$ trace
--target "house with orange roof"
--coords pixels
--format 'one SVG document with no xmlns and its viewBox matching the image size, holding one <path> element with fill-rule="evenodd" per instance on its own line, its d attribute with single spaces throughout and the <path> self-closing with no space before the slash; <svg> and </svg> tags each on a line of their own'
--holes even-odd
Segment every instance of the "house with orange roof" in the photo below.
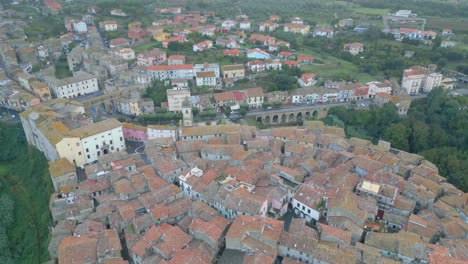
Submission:
<svg viewBox="0 0 468 264">
<path fill-rule="evenodd" d="M 280 236 L 278 248 L 278 252 L 280 256 L 296 260 L 300 262 L 313 263 L 315 256 L 315 251 L 319 241 L 319 236 L 316 230 L 306 225 L 305 219 L 297 218 L 293 218 L 288 231 L 283 231 Z"/>
<path fill-rule="evenodd" d="M 225 92 L 217 93 L 213 94 L 213 97 L 218 106 L 233 105 L 236 103 L 236 99 L 234 94 L 232 91 L 229 91 Z"/>
<path fill-rule="evenodd" d="M 58 259 L 59 263 L 67 264 L 80 263 L 97 263 L 98 260 L 97 255 L 97 250 L 96 250 L 98 239 L 94 237 L 89 237 L 85 236 L 81 237 L 74 236 L 70 236 L 63 239 L 59 246 L 58 251 Z"/>
<path fill-rule="evenodd" d="M 276 43 L 276 38 L 259 34 L 251 34 L 251 36 L 249 38 L 249 42 L 253 43 L 257 43 L 257 42 L 264 46 L 277 44 Z"/>
<path fill-rule="evenodd" d="M 435 72 L 424 67 L 418 66 L 414 66 L 409 69 L 404 70 L 402 79 L 401 88 L 404 91 L 409 95 L 413 95 L 418 94 L 421 92 L 425 92 L 425 93 L 429 92 L 434 88 L 441 85 L 441 80 L 442 82 L 443 75 Z"/>
<path fill-rule="evenodd" d="M 230 222 L 224 218 L 220 216 L 216 216 L 208 221 L 205 221 L 199 218 L 194 218 L 189 226 L 189 234 L 193 236 L 194 238 L 199 239 L 205 242 L 213 249 L 214 249 L 216 253 L 219 249 L 223 241 L 225 232 Z"/>
<path fill-rule="evenodd" d="M 329 198 L 326 204 L 327 212 L 326 217 L 326 221 L 329 225 L 350 231 L 352 234 L 353 242 L 358 241 L 361 237 L 364 230 L 365 223 L 366 219 L 366 213 L 358 207 L 359 197 L 348 190 L 342 191 L 338 188 L 334 194 L 335 197 Z"/>
<path fill-rule="evenodd" d="M 264 101 L 264 93 L 262 88 L 260 87 L 253 87 L 251 88 L 245 89 L 246 101 L 249 105 L 249 108 L 257 108 L 261 107 Z"/>
<path fill-rule="evenodd" d="M 61 10 L 61 3 L 57 2 L 53 0 L 45 0 L 44 3 L 46 9 L 50 14 L 55 15 L 59 14 L 59 13 Z"/>
<path fill-rule="evenodd" d="M 104 31 L 114 31 L 118 29 L 118 23 L 116 21 L 112 20 L 107 20 L 100 23 L 100 25 L 101 28 L 104 28 Z"/>
<path fill-rule="evenodd" d="M 273 21 L 263 21 L 259 23 L 259 32 L 272 32 L 279 28 L 279 24 Z"/>
<path fill-rule="evenodd" d="M 364 51 L 364 46 L 363 44 L 358 42 L 353 42 L 355 43 L 348 43 L 343 46 L 343 50 L 352 54 L 352 55 L 356 55 Z"/>
<path fill-rule="evenodd" d="M 166 52 L 155 48 L 151 50 L 140 53 L 137 56 L 137 65 L 142 66 L 148 67 L 152 65 L 158 65 L 163 63 L 166 62 L 167 58 L 166 56 Z"/>
<path fill-rule="evenodd" d="M 311 56 L 302 56 L 298 55 L 297 57 L 297 61 L 300 63 L 309 64 L 315 59 Z"/>
<path fill-rule="evenodd" d="M 275 220 L 269 218 L 248 216 L 246 215 L 238 215 L 232 224 L 225 236 L 226 248 L 229 249 L 243 251 L 255 251 L 259 250 L 267 255 L 275 257 L 277 254 L 277 244 L 280 239 L 281 234 L 283 230 L 283 221 Z"/>
<path fill-rule="evenodd" d="M 324 208 L 324 202 L 322 197 L 325 195 L 325 189 L 314 185 L 305 184 L 301 184 L 294 195 L 291 200 L 291 204 L 294 210 L 294 214 L 302 218 L 305 218 L 308 223 L 313 222 L 318 222 L 321 216 L 321 212 Z"/>
<path fill-rule="evenodd" d="M 316 84 L 318 79 L 316 75 L 312 73 L 308 73 L 310 74 L 302 74 L 301 78 L 298 79 L 299 84 L 301 87 L 312 86 Z"/>
<path fill-rule="evenodd" d="M 143 38 L 146 37 L 146 31 L 144 29 L 140 28 L 130 28 L 127 33 L 128 37 L 133 40 L 138 40 Z"/>
<path fill-rule="evenodd" d="M 162 43 L 162 47 L 164 48 L 168 48 L 169 43 L 174 42 L 182 43 L 187 42 L 187 41 L 186 37 L 182 36 L 177 36 L 167 39 L 163 40 Z"/>
<path fill-rule="evenodd" d="M 233 50 L 223 50 L 223 55 L 227 56 L 231 56 L 238 57 L 240 54 L 240 50 L 236 49 L 231 49 Z"/>
<path fill-rule="evenodd" d="M 315 37 L 323 37 L 332 38 L 334 35 L 334 31 L 331 29 L 327 28 L 323 28 L 317 27 L 314 32 L 313 35 Z"/>
<path fill-rule="evenodd" d="M 128 39 L 124 38 L 117 38 L 110 40 L 109 45 L 110 49 L 111 48 L 123 47 L 129 45 L 129 43 Z"/>
<path fill-rule="evenodd" d="M 296 23 L 292 22 L 294 23 L 285 23 L 284 26 L 284 32 L 291 32 L 295 34 L 309 35 L 310 27 L 309 25 Z"/>
<path fill-rule="evenodd" d="M 193 51 L 195 52 L 204 51 L 213 48 L 213 42 L 210 40 L 206 40 L 199 43 L 193 45 Z"/>
<path fill-rule="evenodd" d="M 300 64 L 296 61 L 284 61 L 283 64 L 290 67 L 291 68 L 300 67 Z"/>
</svg>

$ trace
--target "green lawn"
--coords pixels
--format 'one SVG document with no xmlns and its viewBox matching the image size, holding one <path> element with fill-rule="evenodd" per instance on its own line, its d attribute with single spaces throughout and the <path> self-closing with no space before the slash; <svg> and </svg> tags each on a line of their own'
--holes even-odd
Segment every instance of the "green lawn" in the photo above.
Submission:
<svg viewBox="0 0 468 264">
<path fill-rule="evenodd" d="M 309 55 L 324 62 L 324 64 L 320 64 L 306 65 L 301 68 L 306 73 L 312 73 L 317 74 L 319 78 L 324 79 L 335 78 L 346 75 L 350 76 L 355 79 L 363 83 L 383 78 L 380 76 L 374 76 L 367 73 L 362 72 L 357 66 L 350 62 L 325 54 L 315 52 L 312 48 L 307 47 L 296 54 L 300 55 Z"/>
<path fill-rule="evenodd" d="M 135 53 L 138 53 L 146 51 L 151 50 L 154 48 L 156 48 L 161 47 L 161 46 L 160 42 L 158 42 L 151 40 L 150 42 L 140 45 L 133 47 Z"/>
<path fill-rule="evenodd" d="M 9 165 L 5 163 L 0 163 L 0 177 L 5 177 L 7 174 L 9 170 Z"/>
<path fill-rule="evenodd" d="M 354 11 L 358 13 L 369 15 L 385 15 L 392 12 L 391 11 L 390 9 L 366 8 L 362 7 L 356 7 L 358 8 L 353 8 Z"/>
</svg>

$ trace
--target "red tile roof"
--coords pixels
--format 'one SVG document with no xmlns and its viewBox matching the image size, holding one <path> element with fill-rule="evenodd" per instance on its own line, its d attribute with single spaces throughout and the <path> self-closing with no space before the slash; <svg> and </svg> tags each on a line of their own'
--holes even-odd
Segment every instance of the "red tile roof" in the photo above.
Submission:
<svg viewBox="0 0 468 264">
<path fill-rule="evenodd" d="M 223 53 L 224 55 L 229 56 L 238 56 L 240 54 L 240 50 L 236 49 L 232 49 L 234 50 L 224 50 Z"/>
<path fill-rule="evenodd" d="M 185 55 L 171 55 L 167 58 L 170 60 L 185 60 Z"/>
<path fill-rule="evenodd" d="M 216 93 L 213 96 L 216 101 L 219 102 L 234 100 L 236 100 L 236 98 L 233 92 L 231 91 L 226 91 L 228 92 Z"/>
<path fill-rule="evenodd" d="M 312 61 L 314 58 L 311 56 L 297 56 L 297 61 L 301 62 L 302 61 Z"/>
<path fill-rule="evenodd" d="M 151 71 L 162 71 L 179 70 L 189 70 L 193 69 L 193 65 L 191 64 L 178 64 L 176 65 L 152 65 L 148 67 L 148 70 Z"/>
<path fill-rule="evenodd" d="M 285 61 L 284 64 L 290 66 L 290 67 L 294 67 L 298 66 L 298 62 L 296 61 Z"/>
</svg>

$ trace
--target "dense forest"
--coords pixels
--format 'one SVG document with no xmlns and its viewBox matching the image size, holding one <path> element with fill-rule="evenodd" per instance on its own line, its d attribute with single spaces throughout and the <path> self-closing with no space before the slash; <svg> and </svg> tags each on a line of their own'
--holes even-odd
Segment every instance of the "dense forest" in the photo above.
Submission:
<svg viewBox="0 0 468 264">
<path fill-rule="evenodd" d="M 468 97 L 451 97 L 443 89 L 435 89 L 425 98 L 413 102 L 407 116 L 403 118 L 399 117 L 396 107 L 389 103 L 378 109 L 367 110 L 359 109 L 349 109 L 342 107 L 331 108 L 325 121 L 327 124 L 340 125 L 344 127 L 348 136 L 354 136 L 377 141 L 381 139 L 386 140 L 392 143 L 392 147 L 421 155 L 438 166 L 440 174 L 457 187 L 466 192 L 468 191 L 468 142 Z"/>
<path fill-rule="evenodd" d="M 0 123 L 0 241 L 0 263 L 42 263 L 50 258 L 47 250 L 49 237 L 49 224 L 51 220 L 48 203 L 53 188 L 48 171 L 48 164 L 44 156 L 36 149 L 27 145 L 21 125 Z"/>
</svg>

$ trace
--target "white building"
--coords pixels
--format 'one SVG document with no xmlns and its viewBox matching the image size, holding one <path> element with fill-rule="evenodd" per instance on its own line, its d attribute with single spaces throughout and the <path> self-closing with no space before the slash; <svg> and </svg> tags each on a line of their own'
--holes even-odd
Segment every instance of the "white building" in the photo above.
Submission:
<svg viewBox="0 0 468 264">
<path fill-rule="evenodd" d="M 156 125 L 148 125 L 147 127 L 148 139 L 163 138 L 171 137 L 175 143 L 177 136 L 177 128 L 172 126 Z"/>
<path fill-rule="evenodd" d="M 417 94 L 421 92 L 428 93 L 434 88 L 441 85 L 441 80 L 442 82 L 443 75 L 439 73 L 436 73 L 426 68 L 418 66 L 414 66 L 409 69 L 404 70 L 401 87 L 407 94 L 412 95 Z"/>
<path fill-rule="evenodd" d="M 49 86 L 55 98 L 72 98 L 80 96 L 89 94 L 95 92 L 99 90 L 97 79 L 94 75 L 87 73 L 83 71 L 77 71 L 79 72 L 74 72 L 74 76 L 62 79 L 58 79 L 51 77 L 47 77 L 43 79 Z"/>
<path fill-rule="evenodd" d="M 185 79 L 192 79 L 194 76 L 193 66 L 190 64 L 180 64 L 176 65 L 153 65 L 148 68 L 147 72 L 152 80 Z"/>
<path fill-rule="evenodd" d="M 48 160 L 56 160 L 64 158 L 76 166 L 82 166 L 87 163 L 95 161 L 99 156 L 118 151 L 125 150 L 125 143 L 122 128 L 122 124 L 117 120 L 112 118 L 96 123 L 91 123 L 91 120 L 86 120 L 86 115 L 84 115 L 84 107 L 79 103 L 62 99 L 57 99 L 31 108 L 23 112 L 20 116 L 23 127 L 28 143 L 34 146 L 43 153 Z M 78 124 L 83 126 L 75 128 Z"/>
<path fill-rule="evenodd" d="M 186 97 L 190 99 L 191 94 L 189 89 L 183 89 L 175 88 L 173 89 L 169 89 L 167 90 L 167 94 L 168 110 L 171 112 L 181 112 L 182 108 L 182 104 Z"/>
<path fill-rule="evenodd" d="M 415 17 L 418 15 L 414 13 L 413 14 L 411 10 L 397 10 L 399 11 L 395 12 L 394 16 L 401 17 L 407 17 L 405 18 L 411 17 Z"/>
<path fill-rule="evenodd" d="M 84 33 L 88 32 L 87 24 L 86 23 L 82 21 L 77 21 L 79 22 L 74 22 L 73 24 L 73 28 L 75 32 L 80 33 Z"/>
<path fill-rule="evenodd" d="M 122 49 L 117 49 L 113 51 L 113 53 L 114 55 L 119 57 L 125 60 L 132 60 L 136 58 L 134 50 L 130 48 L 120 48 Z"/>
<path fill-rule="evenodd" d="M 57 144 L 57 149 L 60 157 L 64 157 L 69 160 L 73 157 L 72 162 L 79 166 L 96 161 L 100 156 L 114 152 L 125 150 L 125 142 L 121 123 L 115 119 L 111 118 L 103 121 L 73 130 L 67 133 L 67 137 Z M 69 144 L 70 142 L 75 143 L 75 145 Z M 78 141 L 82 147 L 79 146 Z M 84 159 L 81 158 L 82 155 Z"/>
<path fill-rule="evenodd" d="M 366 84 L 369 88 L 369 95 L 372 97 L 376 97 L 374 96 L 378 93 L 385 93 L 391 95 L 392 93 L 392 88 L 390 83 L 385 83 L 374 81 L 375 82 L 370 82 Z"/>
<path fill-rule="evenodd" d="M 251 29 L 251 25 L 250 21 L 243 21 L 239 23 L 239 28 L 245 30 L 249 30 Z"/>
<path fill-rule="evenodd" d="M 220 67 L 218 63 L 204 63 L 202 64 L 194 64 L 193 66 L 193 70 L 194 74 L 198 73 L 199 72 L 210 72 L 210 71 L 215 73 L 215 77 L 219 78 L 220 76 Z"/>
<path fill-rule="evenodd" d="M 118 23 L 115 21 L 111 20 L 109 21 L 105 21 L 103 22 L 104 30 L 107 31 L 116 31 L 118 28 Z"/>
<path fill-rule="evenodd" d="M 199 86 L 216 86 L 217 84 L 217 79 L 215 75 L 215 72 L 211 71 L 206 71 L 208 72 L 197 72 L 196 75 L 196 85 Z"/>
<path fill-rule="evenodd" d="M 353 42 L 355 43 L 348 43 L 344 45 L 343 50 L 352 54 L 352 55 L 356 55 L 362 52 L 363 52 L 363 48 L 364 46 L 363 44 L 358 42 Z"/>
<path fill-rule="evenodd" d="M 321 205 L 319 204 L 322 203 L 322 193 L 317 187 L 313 187 L 309 185 L 305 184 L 301 184 L 295 195 L 292 198 L 291 203 L 294 210 L 294 213 L 302 218 L 306 218 L 306 221 L 309 222 L 313 220 L 318 221 L 320 217 L 320 212 L 317 205 Z"/>
</svg>

